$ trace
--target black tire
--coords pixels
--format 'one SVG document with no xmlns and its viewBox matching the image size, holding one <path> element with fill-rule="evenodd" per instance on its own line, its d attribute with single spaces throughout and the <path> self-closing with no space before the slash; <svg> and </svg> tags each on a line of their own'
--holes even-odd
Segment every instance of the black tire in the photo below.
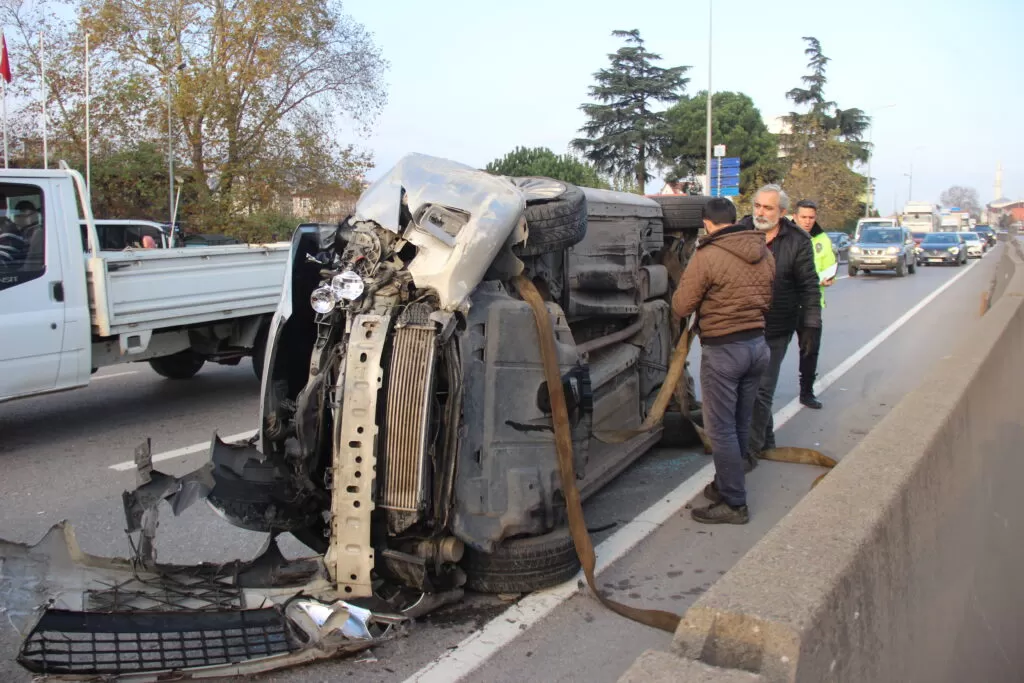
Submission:
<svg viewBox="0 0 1024 683">
<path fill-rule="evenodd" d="M 904 277 L 907 273 L 907 267 L 906 260 L 904 259 L 897 264 L 895 271 L 897 277 Z"/>
<path fill-rule="evenodd" d="M 587 215 L 585 195 L 579 187 L 565 182 L 543 177 L 517 177 L 510 180 L 526 194 L 526 205 L 524 216 L 527 223 L 528 237 L 524 244 L 515 245 L 512 250 L 516 256 L 532 256 L 564 250 L 584 239 L 587 229 Z"/>
<path fill-rule="evenodd" d="M 160 375 L 168 379 L 181 380 L 188 379 L 196 375 L 205 363 L 205 359 L 195 353 L 190 348 L 176 354 L 152 359 L 148 361 L 152 369 Z"/>
<path fill-rule="evenodd" d="M 851 265 L 848 265 L 848 276 L 851 277 L 856 277 L 858 271 L 859 270 Z"/>
<path fill-rule="evenodd" d="M 663 214 L 663 226 L 665 231 L 697 230 L 703 227 L 703 208 L 710 196 L 677 195 L 652 196 L 651 198 L 661 205 Z"/>
<path fill-rule="evenodd" d="M 568 527 L 563 527 L 541 536 L 508 540 L 496 546 L 493 553 L 486 554 L 467 547 L 462 565 L 467 575 L 467 586 L 470 590 L 482 593 L 520 593 L 536 591 L 571 580 L 581 568 Z"/>
</svg>

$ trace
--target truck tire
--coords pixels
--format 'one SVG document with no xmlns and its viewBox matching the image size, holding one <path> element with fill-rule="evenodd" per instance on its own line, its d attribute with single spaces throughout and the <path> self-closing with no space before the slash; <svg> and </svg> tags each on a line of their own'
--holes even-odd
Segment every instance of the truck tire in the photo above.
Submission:
<svg viewBox="0 0 1024 683">
<path fill-rule="evenodd" d="M 568 527 L 563 527 L 541 536 L 507 540 L 495 546 L 494 552 L 490 554 L 482 553 L 467 546 L 462 566 L 467 575 L 467 587 L 471 590 L 482 593 L 522 593 L 543 589 L 566 581 L 574 577 L 581 567 Z"/>
<path fill-rule="evenodd" d="M 677 195 L 652 196 L 651 198 L 662 206 L 664 231 L 696 230 L 703 227 L 703 208 L 709 197 L 705 196 Z"/>
<path fill-rule="evenodd" d="M 149 364 L 156 373 L 168 379 L 181 380 L 188 379 L 196 375 L 205 363 L 205 359 L 194 353 L 190 348 L 173 355 L 150 359 Z"/>
<path fill-rule="evenodd" d="M 526 197 L 525 217 L 529 234 L 526 243 L 516 245 L 511 249 L 516 256 L 534 256 L 563 250 L 579 242 L 587 235 L 587 216 L 585 196 L 580 188 L 571 184 L 545 177 L 515 177 L 510 180 L 521 189 Z"/>
<path fill-rule="evenodd" d="M 897 277 L 905 277 L 906 273 L 906 259 L 902 259 L 897 265 L 895 271 Z"/>
</svg>

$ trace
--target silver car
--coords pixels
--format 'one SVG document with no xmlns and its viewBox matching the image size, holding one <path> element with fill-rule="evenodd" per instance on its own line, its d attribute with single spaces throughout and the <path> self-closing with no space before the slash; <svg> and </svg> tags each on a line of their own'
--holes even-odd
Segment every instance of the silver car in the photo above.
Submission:
<svg viewBox="0 0 1024 683">
<path fill-rule="evenodd" d="M 849 248 L 848 271 L 849 277 L 855 277 L 859 271 L 893 270 L 898 277 L 904 277 L 908 272 L 912 274 L 916 271 L 915 244 L 911 233 L 904 227 L 878 227 L 863 229 L 858 240 Z"/>
</svg>

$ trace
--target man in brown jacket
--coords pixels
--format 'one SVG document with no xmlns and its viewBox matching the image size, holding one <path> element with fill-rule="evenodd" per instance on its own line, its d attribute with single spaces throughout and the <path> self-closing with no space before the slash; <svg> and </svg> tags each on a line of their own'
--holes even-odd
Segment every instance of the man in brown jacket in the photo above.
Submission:
<svg viewBox="0 0 1024 683">
<path fill-rule="evenodd" d="M 700 375 L 702 394 L 704 427 L 712 445 L 716 477 L 703 491 L 712 504 L 706 507 L 693 509 L 690 514 L 697 522 L 746 524 L 749 520 L 745 487 L 745 473 L 750 456 L 747 452 L 754 403 L 761 377 L 768 367 L 770 352 L 764 337 L 765 315 L 771 305 L 775 263 L 763 233 L 744 225 L 736 225 L 736 208 L 727 198 L 712 198 L 705 204 L 703 221 L 709 235 L 701 240 L 672 299 L 673 311 L 683 319 L 695 312 L 702 349 Z"/>
</svg>

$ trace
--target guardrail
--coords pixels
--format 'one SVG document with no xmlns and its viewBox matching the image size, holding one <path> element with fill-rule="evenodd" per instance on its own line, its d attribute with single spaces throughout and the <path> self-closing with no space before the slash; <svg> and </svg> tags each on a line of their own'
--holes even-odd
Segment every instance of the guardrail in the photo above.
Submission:
<svg viewBox="0 0 1024 683">
<path fill-rule="evenodd" d="M 731 682 L 1024 681 L 1024 657 L 1019 650 L 1024 624 L 1024 584 L 1019 577 L 1024 561 L 1024 505 L 1019 503 L 1024 471 L 1024 299 L 1024 252 L 1014 234 L 997 247 L 1002 251 L 986 308 L 969 342 L 930 371 L 919 388 L 907 395 L 803 500 L 687 611 L 674 637 L 671 653 L 646 651 L 619 682 L 702 681 Z"/>
</svg>

